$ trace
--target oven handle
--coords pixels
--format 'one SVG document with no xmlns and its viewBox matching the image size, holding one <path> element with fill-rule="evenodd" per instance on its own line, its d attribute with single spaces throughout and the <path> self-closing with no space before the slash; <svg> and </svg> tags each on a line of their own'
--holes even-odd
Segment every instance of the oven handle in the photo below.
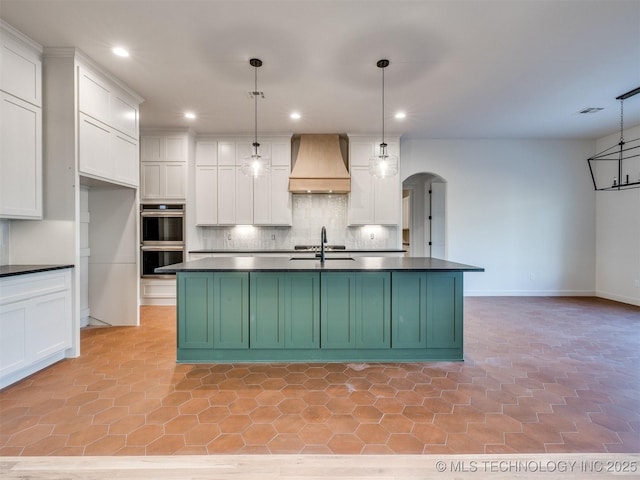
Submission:
<svg viewBox="0 0 640 480">
<path fill-rule="evenodd" d="M 141 246 L 141 250 L 144 251 L 184 251 L 184 246 L 178 246 L 172 245 L 174 246 Z"/>
<path fill-rule="evenodd" d="M 181 218 L 184 217 L 184 212 L 180 210 L 173 210 L 165 211 L 155 210 L 153 211 L 145 211 L 141 212 L 141 217 L 177 217 Z"/>
</svg>

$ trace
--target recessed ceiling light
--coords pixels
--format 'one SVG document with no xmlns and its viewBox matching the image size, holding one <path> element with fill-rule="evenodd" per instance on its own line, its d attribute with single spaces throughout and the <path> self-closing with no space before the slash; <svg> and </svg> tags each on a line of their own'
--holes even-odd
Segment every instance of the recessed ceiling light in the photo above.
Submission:
<svg viewBox="0 0 640 480">
<path fill-rule="evenodd" d="M 406 118 L 406 113 L 404 112 L 398 112 L 395 114 L 395 118 L 398 119 L 402 119 Z"/>
<path fill-rule="evenodd" d="M 301 118 L 301 114 L 297 112 L 294 112 L 290 114 L 290 118 L 296 120 L 300 119 Z"/>
<path fill-rule="evenodd" d="M 196 118 L 196 117 L 195 113 L 191 112 L 186 112 L 184 115 L 184 117 L 191 120 Z"/>
<path fill-rule="evenodd" d="M 129 52 L 125 49 L 121 47 L 114 47 L 112 50 L 112 52 L 116 55 L 121 57 L 125 57 L 125 58 L 130 56 Z"/>
</svg>

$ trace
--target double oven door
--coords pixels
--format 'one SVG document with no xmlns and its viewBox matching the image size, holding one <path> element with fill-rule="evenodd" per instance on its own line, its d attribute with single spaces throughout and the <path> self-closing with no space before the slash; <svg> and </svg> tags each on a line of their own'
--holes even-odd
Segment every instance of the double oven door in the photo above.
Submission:
<svg viewBox="0 0 640 480">
<path fill-rule="evenodd" d="M 141 277 L 169 277 L 173 275 L 162 275 L 154 273 L 156 268 L 172 264 L 184 262 L 185 256 L 185 247 L 184 234 L 185 226 L 184 205 L 180 204 L 171 205 L 167 204 L 142 204 L 141 209 L 140 227 L 141 231 Z"/>
</svg>

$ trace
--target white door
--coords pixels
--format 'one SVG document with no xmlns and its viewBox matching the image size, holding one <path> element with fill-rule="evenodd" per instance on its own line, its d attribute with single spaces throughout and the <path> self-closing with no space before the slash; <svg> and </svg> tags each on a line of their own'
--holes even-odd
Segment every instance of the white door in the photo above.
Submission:
<svg viewBox="0 0 640 480">
<path fill-rule="evenodd" d="M 431 188 L 431 256 L 435 258 L 446 259 L 445 244 L 445 231 L 446 187 L 446 183 L 432 183 Z"/>
</svg>

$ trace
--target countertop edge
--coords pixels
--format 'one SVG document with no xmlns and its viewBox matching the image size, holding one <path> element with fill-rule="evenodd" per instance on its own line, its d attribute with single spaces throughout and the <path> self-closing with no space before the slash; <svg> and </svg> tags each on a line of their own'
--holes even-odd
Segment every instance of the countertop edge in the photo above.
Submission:
<svg viewBox="0 0 640 480">
<path fill-rule="evenodd" d="M 210 250 L 189 250 L 188 254 L 224 254 L 247 253 L 265 254 L 266 253 L 295 254 L 303 254 L 307 253 L 311 254 L 316 252 L 316 250 L 309 250 L 301 249 L 297 250 L 293 249 L 262 249 L 258 250 L 248 249 L 214 249 Z M 332 249 L 334 250 L 327 250 L 332 253 L 405 253 L 408 251 L 404 249 Z"/>
<path fill-rule="evenodd" d="M 62 264 L 54 265 L 43 264 L 39 265 L 4 265 L 0 266 L 0 278 L 45 272 L 63 269 L 74 268 L 74 264 Z"/>
</svg>

